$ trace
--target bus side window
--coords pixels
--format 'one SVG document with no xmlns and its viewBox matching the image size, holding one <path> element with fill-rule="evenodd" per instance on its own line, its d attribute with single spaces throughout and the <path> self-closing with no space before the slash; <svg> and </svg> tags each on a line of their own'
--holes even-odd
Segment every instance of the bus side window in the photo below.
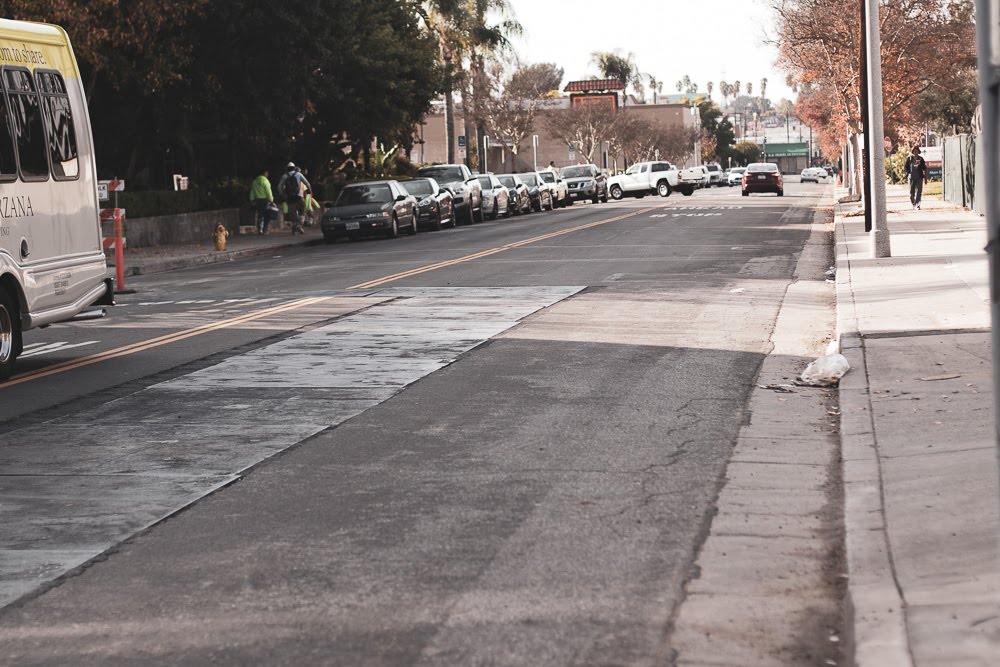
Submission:
<svg viewBox="0 0 1000 667">
<path fill-rule="evenodd" d="M 17 168 L 12 129 L 6 98 L 0 90 L 0 182 L 9 182 L 17 179 Z"/>
<path fill-rule="evenodd" d="M 48 141 L 48 151 L 53 177 L 56 181 L 76 179 L 79 174 L 78 153 L 76 136 L 71 107 L 64 80 L 58 72 L 36 70 L 36 77 L 41 98 Z"/>
<path fill-rule="evenodd" d="M 33 79 L 27 70 L 22 68 L 3 68 L 3 79 L 13 123 L 13 130 L 19 169 L 23 181 L 48 181 L 49 170 L 45 139 L 40 105 Z"/>
</svg>

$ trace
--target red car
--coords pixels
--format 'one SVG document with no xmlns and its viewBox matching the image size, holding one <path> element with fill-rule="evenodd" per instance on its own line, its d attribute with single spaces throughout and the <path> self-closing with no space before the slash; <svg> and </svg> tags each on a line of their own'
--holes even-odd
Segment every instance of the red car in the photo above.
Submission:
<svg viewBox="0 0 1000 667">
<path fill-rule="evenodd" d="M 773 192 L 779 197 L 783 196 L 783 176 L 776 163 L 751 163 L 747 168 L 742 180 L 742 197 L 754 192 Z"/>
</svg>

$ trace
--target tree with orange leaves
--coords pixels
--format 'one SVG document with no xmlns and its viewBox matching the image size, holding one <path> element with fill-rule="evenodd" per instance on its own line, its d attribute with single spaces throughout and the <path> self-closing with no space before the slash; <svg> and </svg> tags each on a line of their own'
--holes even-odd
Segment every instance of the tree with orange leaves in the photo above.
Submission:
<svg viewBox="0 0 1000 667">
<path fill-rule="evenodd" d="M 771 0 L 776 19 L 779 62 L 803 89 L 797 112 L 819 131 L 821 144 L 828 153 L 840 152 L 832 149 L 843 144 L 846 131 L 856 158 L 860 157 L 857 136 L 865 130 L 860 111 L 860 55 L 864 44 L 860 16 L 860 0 L 832 3 L 827 0 Z M 909 133 L 919 115 L 918 101 L 923 93 L 974 64 L 975 58 L 971 0 L 892 0 L 880 2 L 884 120 L 888 135 L 896 138 Z"/>
</svg>

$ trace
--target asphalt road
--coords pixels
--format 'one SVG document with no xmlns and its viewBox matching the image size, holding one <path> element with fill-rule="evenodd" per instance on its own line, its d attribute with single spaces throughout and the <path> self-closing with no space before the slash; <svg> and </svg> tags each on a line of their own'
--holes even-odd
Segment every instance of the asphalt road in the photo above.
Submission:
<svg viewBox="0 0 1000 667">
<path fill-rule="evenodd" d="M 271 257 L 138 278 L 109 319 L 55 326 L 28 336 L 29 353 L 13 382 L 0 386 L 0 592 L 0 661 L 15 664 L 658 664 L 670 655 L 669 625 L 709 522 L 726 463 L 747 412 L 747 400 L 823 186 L 788 184 L 785 197 L 740 197 L 736 188 L 592 205 L 393 240 L 309 248 Z"/>
</svg>

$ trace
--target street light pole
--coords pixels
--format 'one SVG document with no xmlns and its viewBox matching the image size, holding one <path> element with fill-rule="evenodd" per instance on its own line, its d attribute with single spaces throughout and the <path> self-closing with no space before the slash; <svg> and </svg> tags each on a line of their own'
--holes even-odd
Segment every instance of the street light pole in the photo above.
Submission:
<svg viewBox="0 0 1000 667">
<path fill-rule="evenodd" d="M 980 175 L 988 183 L 995 183 L 1000 173 L 1000 136 L 997 131 L 1000 120 L 1000 23 L 1000 0 L 976 0 L 975 9 L 978 55 L 979 86 L 982 118 L 981 129 L 984 153 L 984 173 Z M 995 442 L 1000 447 L 1000 252 L 1000 201 L 995 193 L 989 189 L 985 204 L 988 239 L 987 249 L 990 274 L 990 293 L 992 326 L 994 417 Z"/>
<path fill-rule="evenodd" d="M 866 24 L 867 72 L 869 99 L 865 136 L 868 151 L 870 171 L 867 176 L 871 185 L 871 196 L 866 204 L 872 212 L 872 228 L 870 238 L 870 245 L 873 258 L 883 258 L 892 256 L 887 222 L 885 169 L 885 154 L 881 139 L 884 135 L 882 78 L 881 71 L 881 44 L 878 0 L 864 0 L 866 4 Z"/>
</svg>

